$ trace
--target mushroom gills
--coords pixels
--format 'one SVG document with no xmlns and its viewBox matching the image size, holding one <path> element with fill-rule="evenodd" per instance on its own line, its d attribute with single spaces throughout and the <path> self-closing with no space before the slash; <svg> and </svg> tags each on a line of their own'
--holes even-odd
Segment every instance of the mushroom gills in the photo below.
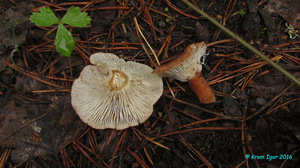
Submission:
<svg viewBox="0 0 300 168">
<path fill-rule="evenodd" d="M 85 67 L 82 71 L 78 79 L 74 81 L 71 92 L 71 103 L 81 120 L 96 129 L 106 129 L 108 128 L 120 130 L 125 129 L 132 126 L 136 126 L 141 123 L 145 122 L 151 115 L 153 111 L 153 106 L 163 93 L 163 85 L 162 78 L 157 74 L 152 74 L 153 69 L 146 65 L 139 63 L 130 61 L 126 61 L 111 53 L 95 53 L 90 58 L 92 64 Z"/>
</svg>

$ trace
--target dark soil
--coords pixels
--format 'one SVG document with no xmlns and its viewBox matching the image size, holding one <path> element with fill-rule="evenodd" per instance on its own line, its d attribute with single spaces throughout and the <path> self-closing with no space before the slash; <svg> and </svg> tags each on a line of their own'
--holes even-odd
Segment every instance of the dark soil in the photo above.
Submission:
<svg viewBox="0 0 300 168">
<path fill-rule="evenodd" d="M 146 64 L 154 68 L 155 62 L 151 62 L 146 52 L 155 60 L 149 47 L 136 30 L 134 20 L 135 16 L 142 31 L 162 64 L 185 49 L 190 44 L 203 41 L 207 44 L 230 38 L 215 26 L 179 0 L 170 1 L 146 1 L 143 6 L 144 0 L 126 1 L 111 1 L 88 3 L 93 1 L 68 1 L 60 0 L 48 1 L 0 0 L 0 58 L 0 140 L 0 167 L 134 167 L 179 168 L 210 167 L 240 167 L 289 168 L 300 167 L 300 88 L 286 77 L 237 42 L 227 41 L 208 47 L 202 73 L 213 89 L 217 99 L 215 103 L 207 105 L 201 103 L 186 82 L 164 80 L 164 93 L 154 107 L 153 114 L 146 122 L 135 127 L 120 131 L 108 129 L 104 130 L 97 130 L 84 125 L 79 119 L 70 105 L 70 92 L 72 84 L 86 65 L 90 64 L 88 58 L 92 54 L 98 52 L 113 53 L 124 59 Z M 272 5 L 273 1 L 262 2 L 258 4 L 254 0 L 240 1 L 228 1 L 196 0 L 197 6 L 258 49 L 296 77 L 300 77 L 299 36 L 292 39 L 287 32 L 286 22 L 292 23 L 295 28 L 300 28 L 296 19 L 284 13 L 283 9 L 296 10 L 298 3 L 279 1 L 276 7 Z M 55 34 L 54 27 L 37 27 L 28 20 L 31 12 L 45 5 L 51 7 L 57 16 L 62 16 L 71 5 L 86 8 L 93 21 L 89 27 L 70 29 L 76 41 L 76 47 L 69 58 L 61 56 L 56 50 L 54 44 Z M 103 11 L 104 7 L 123 7 L 123 9 L 110 8 Z M 40 126 L 43 131 L 36 133 Z M 15 51 L 16 43 L 19 51 Z"/>
</svg>

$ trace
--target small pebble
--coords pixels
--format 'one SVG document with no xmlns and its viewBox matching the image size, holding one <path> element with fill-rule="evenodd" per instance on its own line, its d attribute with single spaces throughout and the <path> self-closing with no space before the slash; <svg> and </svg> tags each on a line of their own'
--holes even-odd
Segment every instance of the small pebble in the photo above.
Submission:
<svg viewBox="0 0 300 168">
<path fill-rule="evenodd" d="M 263 98 L 259 97 L 256 99 L 256 103 L 260 105 L 264 105 L 268 102 Z"/>
<path fill-rule="evenodd" d="M 132 168 L 138 168 L 139 167 L 139 163 L 136 162 L 132 164 Z"/>
<path fill-rule="evenodd" d="M 158 27 L 161 28 L 165 28 L 166 27 L 166 23 L 163 21 L 159 21 L 158 23 Z"/>
</svg>

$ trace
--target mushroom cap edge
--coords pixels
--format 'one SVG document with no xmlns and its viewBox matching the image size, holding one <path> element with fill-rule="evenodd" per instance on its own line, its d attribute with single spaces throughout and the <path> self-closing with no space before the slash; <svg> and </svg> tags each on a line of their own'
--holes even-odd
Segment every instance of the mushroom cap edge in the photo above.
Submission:
<svg viewBox="0 0 300 168">
<path fill-rule="evenodd" d="M 94 62 L 97 65 L 89 65 L 84 68 L 78 79 L 75 80 L 72 87 L 71 95 L 72 99 L 71 103 L 76 112 L 83 121 L 92 127 L 98 129 L 102 129 L 111 128 L 121 130 L 131 126 L 135 126 L 146 121 L 149 118 L 153 111 L 153 106 L 162 94 L 163 88 L 162 80 L 160 76 L 156 74 L 152 74 L 153 69 L 146 65 L 130 61 L 127 62 L 113 58 L 111 61 L 120 64 L 119 69 L 127 72 L 130 79 L 129 80 L 131 86 L 126 86 L 123 94 L 121 90 L 116 93 L 109 93 L 109 88 L 107 82 L 107 80 L 111 78 L 111 68 L 106 64 Z M 92 101 L 101 102 L 99 98 L 107 101 L 111 101 L 112 104 L 93 105 Z M 127 114 L 127 112 L 132 113 L 140 111 L 141 114 Z M 93 114 L 86 113 L 86 111 L 97 111 Z M 126 96 L 130 96 L 130 95 L 136 97 L 131 99 Z M 105 110 L 111 114 L 104 114 Z M 94 118 L 96 122 L 90 121 Z M 102 81 L 103 86 L 99 87 Z M 138 92 L 143 93 L 138 96 Z M 143 106 L 138 108 L 138 104 Z M 129 94 L 130 90 L 134 93 Z M 109 55 L 107 57 L 115 57 Z M 139 69 L 132 70 L 137 67 Z M 137 77 L 140 79 L 132 79 Z M 133 90 L 129 88 L 133 86 Z M 150 82 L 146 80 L 151 79 Z M 110 98 L 112 95 L 116 96 Z M 137 119 L 133 117 L 136 115 Z M 111 118 L 117 119 L 115 121 Z M 138 73 L 144 73 L 139 75 Z M 85 98 L 88 100 L 83 100 Z M 136 104 L 129 104 L 134 103 Z"/>
</svg>

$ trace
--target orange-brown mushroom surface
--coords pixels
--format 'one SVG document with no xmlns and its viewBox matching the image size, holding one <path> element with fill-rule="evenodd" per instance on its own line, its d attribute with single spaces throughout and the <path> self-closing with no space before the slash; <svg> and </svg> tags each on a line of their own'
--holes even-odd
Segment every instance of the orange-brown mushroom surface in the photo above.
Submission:
<svg viewBox="0 0 300 168">
<path fill-rule="evenodd" d="M 200 43 L 195 43 L 190 45 L 186 47 L 184 51 L 176 56 L 174 57 L 178 57 L 169 62 L 165 64 L 163 64 L 157 67 L 156 68 L 152 73 L 157 73 L 161 75 L 163 77 L 168 77 L 185 82 L 186 82 L 191 79 L 197 74 L 195 73 L 201 72 L 202 68 L 201 61 L 200 62 L 201 57 L 205 54 L 206 50 L 206 44 L 203 42 L 198 42 Z"/>
<path fill-rule="evenodd" d="M 152 73 L 157 73 L 164 77 L 168 77 L 184 82 L 188 82 L 193 91 L 195 92 L 201 103 L 207 104 L 215 102 L 216 100 L 215 96 L 211 88 L 201 73 L 202 67 L 201 60 L 200 60 L 203 55 L 205 55 L 206 49 L 206 45 L 203 41 L 198 43 L 195 43 L 187 46 L 185 50 L 181 53 L 176 58 L 169 62 L 161 65 L 157 67 Z"/>
</svg>

